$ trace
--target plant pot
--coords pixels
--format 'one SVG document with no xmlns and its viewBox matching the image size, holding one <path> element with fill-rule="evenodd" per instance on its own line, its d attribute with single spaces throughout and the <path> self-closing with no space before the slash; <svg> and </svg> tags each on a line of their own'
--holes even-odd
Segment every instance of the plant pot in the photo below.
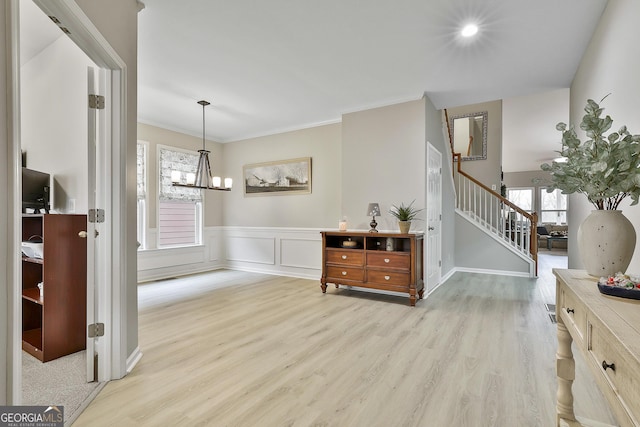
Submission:
<svg viewBox="0 0 640 427">
<path fill-rule="evenodd" d="M 618 210 L 594 210 L 583 222 L 578 229 L 577 240 L 579 253 L 588 274 L 598 277 L 606 277 L 614 275 L 618 272 L 624 273 L 629 265 L 635 249 L 636 233 L 632 223 Z"/>
<path fill-rule="evenodd" d="M 399 223 L 400 233 L 404 234 L 408 234 L 410 229 L 411 223 L 411 221 L 400 221 L 399 220 L 398 225 Z"/>
</svg>

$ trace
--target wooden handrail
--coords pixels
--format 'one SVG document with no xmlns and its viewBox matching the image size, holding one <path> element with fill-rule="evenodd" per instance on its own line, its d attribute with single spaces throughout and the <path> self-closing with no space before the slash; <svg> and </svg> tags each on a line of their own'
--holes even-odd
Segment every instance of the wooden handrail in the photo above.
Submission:
<svg viewBox="0 0 640 427">
<path fill-rule="evenodd" d="M 530 214 L 518 206 L 514 204 L 500 194 L 490 188 L 466 173 L 461 169 L 461 153 L 454 153 L 454 157 L 456 157 L 458 165 L 457 168 L 457 172 L 465 177 L 494 196 L 498 198 L 501 202 L 508 206 L 512 208 L 530 220 L 533 220 L 536 215 L 538 214 L 534 213 Z"/>
</svg>

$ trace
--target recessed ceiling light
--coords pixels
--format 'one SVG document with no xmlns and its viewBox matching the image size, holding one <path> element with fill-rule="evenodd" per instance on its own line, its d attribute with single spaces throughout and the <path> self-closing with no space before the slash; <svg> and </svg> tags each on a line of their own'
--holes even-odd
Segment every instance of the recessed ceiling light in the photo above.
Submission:
<svg viewBox="0 0 640 427">
<path fill-rule="evenodd" d="M 478 32 L 478 28 L 477 26 L 473 24 L 468 24 L 470 25 L 466 25 L 462 30 L 461 33 L 463 37 L 470 37 L 474 35 Z"/>
</svg>

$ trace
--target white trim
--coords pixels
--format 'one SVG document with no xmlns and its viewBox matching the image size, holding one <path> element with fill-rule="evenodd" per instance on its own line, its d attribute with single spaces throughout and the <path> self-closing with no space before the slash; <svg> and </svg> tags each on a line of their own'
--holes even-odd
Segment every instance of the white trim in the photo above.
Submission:
<svg viewBox="0 0 640 427">
<path fill-rule="evenodd" d="M 524 272 L 510 271 L 496 270 L 484 269 L 470 268 L 460 267 L 456 267 L 452 270 L 453 273 L 458 272 L 473 273 L 495 275 L 517 277 L 529 278 L 534 279 L 529 274 Z"/>
<path fill-rule="evenodd" d="M 101 159 L 110 170 L 110 180 L 105 189 L 111 189 L 97 202 L 106 209 L 108 223 L 103 224 L 105 228 L 104 239 L 110 241 L 112 251 L 105 253 L 104 265 L 99 269 L 103 273 L 102 282 L 97 289 L 100 294 L 98 309 L 101 314 L 100 320 L 105 323 L 105 335 L 102 340 L 108 353 L 101 356 L 102 361 L 98 379 L 102 381 L 114 378 L 120 378 L 126 374 L 125 363 L 127 348 L 127 303 L 126 298 L 128 262 L 127 257 L 126 184 L 127 110 L 127 68 L 124 62 L 74 0 L 33 0 L 44 12 L 61 20 L 70 31 L 69 36 L 97 66 L 111 70 L 110 93 L 108 93 L 112 107 L 110 128 L 104 131 L 111 138 L 107 146 L 112 158 Z"/>
<path fill-rule="evenodd" d="M 143 354 L 140 350 L 140 346 L 137 346 L 127 359 L 126 364 L 126 371 L 128 375 L 134 368 L 141 359 L 143 355 Z"/>
<path fill-rule="evenodd" d="M 22 318 L 21 289 L 22 276 L 20 251 L 21 231 L 21 204 L 21 194 L 19 190 L 21 186 L 20 105 L 20 69 L 19 46 L 19 0 L 10 0 L 5 3 L 7 16 L 5 33 L 9 40 L 7 44 L 7 92 L 9 99 L 7 103 L 8 172 L 7 176 L 8 180 L 7 187 L 8 192 L 7 209 L 8 240 L 7 269 L 7 323 L 7 350 L 6 383 L 7 405 L 20 405 L 22 401 L 22 322 L 17 320 Z"/>
</svg>

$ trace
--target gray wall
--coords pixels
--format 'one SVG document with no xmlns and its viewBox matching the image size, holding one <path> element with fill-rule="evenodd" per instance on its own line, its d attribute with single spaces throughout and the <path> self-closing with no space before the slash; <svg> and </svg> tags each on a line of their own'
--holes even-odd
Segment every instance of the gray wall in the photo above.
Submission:
<svg viewBox="0 0 640 427">
<path fill-rule="evenodd" d="M 457 268 L 476 270 L 478 269 L 487 270 L 492 270 L 504 272 L 514 272 L 522 274 L 528 274 L 529 270 L 529 264 L 502 244 L 490 237 L 483 231 L 474 224 L 459 215 L 455 215 L 456 220 L 455 225 L 455 243 L 456 249 L 455 256 L 455 264 Z"/>
<path fill-rule="evenodd" d="M 450 118 L 455 115 L 465 114 L 486 111 L 488 112 L 487 145 L 487 160 L 482 160 L 464 161 L 462 165 L 462 170 L 469 174 L 491 189 L 493 185 L 499 191 L 501 181 L 502 149 L 502 100 L 488 102 L 451 108 L 447 109 Z"/>
<path fill-rule="evenodd" d="M 223 224 L 227 226 L 266 227 L 288 227 L 337 228 L 342 214 L 340 207 L 341 189 L 341 124 L 333 124 L 223 144 L 224 175 L 233 178 L 234 190 L 223 195 Z M 245 196 L 243 186 L 243 165 L 296 158 L 311 157 L 312 166 L 312 194 Z"/>
<path fill-rule="evenodd" d="M 640 64 L 640 45 L 637 41 L 637 18 L 640 14 L 640 3 L 636 0 L 609 0 L 598 27 L 582 60 L 571 87 L 571 124 L 575 125 L 579 134 L 583 138 L 578 126 L 584 113 L 583 109 L 587 99 L 591 98 L 597 102 L 607 94 L 611 94 L 601 105 L 614 121 L 612 131 L 623 125 L 627 125 L 631 133 L 640 134 L 640 80 L 637 75 Z M 583 221 L 593 208 L 582 194 L 569 195 L 570 207 L 568 221 L 575 226 L 569 229 L 569 268 L 583 268 L 576 244 L 577 225 Z M 640 228 L 640 207 L 636 206 L 630 207 L 627 201 L 621 208 L 633 224 L 637 233 Z M 627 272 L 636 273 L 640 272 L 640 253 L 637 249 Z"/>
<path fill-rule="evenodd" d="M 379 230 L 399 231 L 397 221 L 389 213 L 390 206 L 402 203 L 408 204 L 415 200 L 414 207 L 424 208 L 425 192 L 425 108 L 423 99 L 359 112 L 343 115 L 342 128 L 342 214 L 347 216 L 349 229 L 357 229 L 368 230 L 371 218 L 366 215 L 368 203 L 375 202 L 380 204 L 381 216 L 376 218 Z M 424 221 L 413 221 L 411 231 L 424 231 Z M 420 218 L 424 220 L 424 212 L 420 212 Z"/>
</svg>

